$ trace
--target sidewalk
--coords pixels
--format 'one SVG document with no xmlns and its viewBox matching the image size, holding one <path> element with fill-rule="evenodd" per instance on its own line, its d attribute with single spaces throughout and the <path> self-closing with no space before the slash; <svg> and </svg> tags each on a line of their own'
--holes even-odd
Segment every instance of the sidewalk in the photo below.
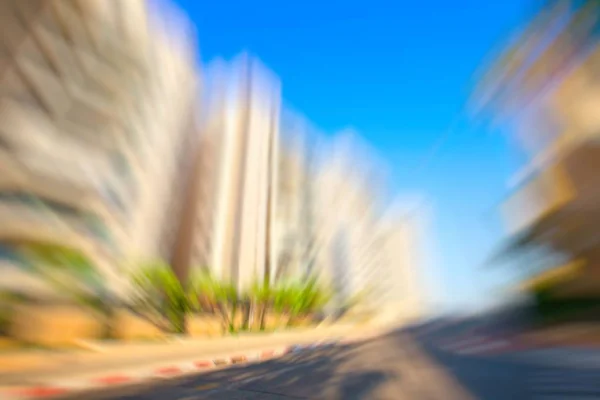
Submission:
<svg viewBox="0 0 600 400">
<path fill-rule="evenodd" d="M 104 346 L 97 352 L 85 351 L 74 351 L 54 354 L 42 351 L 31 353 L 33 358 L 37 357 L 40 363 L 36 365 L 24 365 L 19 368 L 0 372 L 0 398 L 35 398 L 41 396 L 64 394 L 68 390 L 93 388 L 102 385 L 127 384 L 137 380 L 177 375 L 183 373 L 196 372 L 200 369 L 204 369 L 256 359 L 264 359 L 291 351 L 295 345 L 314 345 L 325 341 L 338 340 L 357 340 L 380 334 L 384 328 L 380 327 L 363 327 L 344 325 L 269 334 L 196 340 L 191 339 L 173 343 L 119 344 Z"/>
</svg>

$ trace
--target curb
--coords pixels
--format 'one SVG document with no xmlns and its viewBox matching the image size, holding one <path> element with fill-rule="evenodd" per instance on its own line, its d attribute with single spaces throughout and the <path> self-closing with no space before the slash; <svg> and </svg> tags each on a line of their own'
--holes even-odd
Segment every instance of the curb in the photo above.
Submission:
<svg viewBox="0 0 600 400">
<path fill-rule="evenodd" d="M 340 340 L 326 340 L 307 345 L 295 345 L 260 351 L 254 351 L 246 353 L 238 353 L 225 357 L 212 358 L 180 363 L 170 363 L 160 367 L 132 372 L 117 373 L 109 375 L 101 375 L 90 378 L 75 379 L 46 385 L 0 388 L 0 399 L 5 400 L 56 399 L 66 396 L 72 396 L 86 392 L 122 388 L 163 379 L 171 379 L 228 367 L 235 365 L 242 365 L 265 361 L 293 353 L 298 353 L 308 350 L 327 347 L 340 343 L 349 342 Z"/>
</svg>

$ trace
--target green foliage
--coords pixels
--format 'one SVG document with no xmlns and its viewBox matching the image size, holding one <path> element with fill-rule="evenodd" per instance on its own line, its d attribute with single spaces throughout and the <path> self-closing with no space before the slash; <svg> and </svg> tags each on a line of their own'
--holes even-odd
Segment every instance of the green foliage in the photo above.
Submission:
<svg viewBox="0 0 600 400">
<path fill-rule="evenodd" d="M 276 312 L 289 314 L 291 323 L 298 317 L 309 316 L 322 310 L 325 305 L 329 302 L 332 296 L 331 291 L 320 285 L 316 277 L 312 277 L 304 281 L 297 281 L 279 286 L 273 289 L 272 295 L 274 308 Z"/>
<path fill-rule="evenodd" d="M 76 277 L 86 279 L 97 279 L 98 275 L 95 267 L 91 261 L 82 251 L 65 245 L 46 243 L 27 243 L 17 246 L 18 253 L 22 255 L 25 262 L 31 265 L 39 271 L 41 271 L 45 268 L 53 268 L 60 269 Z"/>
<path fill-rule="evenodd" d="M 235 286 L 218 280 L 205 269 L 192 275 L 187 293 L 168 266 L 160 261 L 144 265 L 132 278 L 139 292 L 136 308 L 156 320 L 166 318 L 170 324 L 170 330 L 178 332 L 182 331 L 179 323 L 185 314 L 191 312 L 202 312 L 216 315 L 221 319 L 224 330 L 234 334 L 240 329 L 245 330 L 249 329 L 249 316 L 252 309 L 259 320 L 259 328 L 264 331 L 266 313 L 272 309 L 277 313 L 289 315 L 291 321 L 298 317 L 310 316 L 321 309 L 331 298 L 330 292 L 324 289 L 315 278 L 283 285 L 272 286 L 265 282 L 256 281 L 246 292 L 240 293 Z M 236 316 L 241 310 L 244 314 L 241 326 L 236 326 Z"/>
<path fill-rule="evenodd" d="M 80 303 L 84 297 L 100 297 L 104 289 L 104 281 L 97 268 L 86 254 L 80 250 L 66 245 L 51 243 L 29 242 L 15 245 L 15 251 L 23 266 L 33 273 L 39 276 L 61 293 L 69 296 L 73 300 Z"/>
<path fill-rule="evenodd" d="M 183 333 L 185 330 L 185 314 L 191 310 L 189 299 L 183 287 L 172 270 L 169 265 L 161 261 L 152 261 L 144 264 L 132 274 L 131 281 L 136 289 L 136 294 L 134 298 L 134 308 L 163 329 L 176 333 Z M 166 320 L 168 324 L 166 327 L 162 322 L 162 318 Z"/>
<path fill-rule="evenodd" d="M 308 312 L 310 313 L 320 311 L 330 300 L 332 296 L 332 292 L 318 284 L 317 278 L 310 278 L 304 285 L 302 289 L 301 306 L 301 312 Z"/>
<path fill-rule="evenodd" d="M 192 299 L 192 302 L 197 310 L 207 311 L 205 307 L 209 307 L 218 304 L 231 304 L 237 301 L 237 290 L 233 285 L 220 282 L 214 278 L 211 274 L 204 272 L 192 276 L 191 283 L 192 281 L 190 294 Z"/>
<path fill-rule="evenodd" d="M 273 293 L 273 289 L 271 288 L 269 284 L 265 283 L 254 282 L 251 287 L 250 292 L 250 296 L 253 301 L 260 303 L 267 303 L 271 301 Z"/>
<path fill-rule="evenodd" d="M 231 332 L 235 331 L 234 321 L 237 313 L 240 300 L 237 290 L 234 285 L 221 282 L 216 279 L 209 273 L 202 271 L 192 276 L 191 281 L 190 290 L 188 296 L 192 305 L 192 310 L 198 312 L 200 311 L 214 313 L 221 317 L 224 327 Z"/>
<path fill-rule="evenodd" d="M 254 308 L 257 312 L 259 320 L 259 328 L 262 332 L 266 328 L 265 323 L 266 314 L 274 302 L 274 296 L 275 292 L 268 282 L 269 281 L 258 282 L 260 281 L 255 281 L 250 290 L 250 307 Z"/>
</svg>

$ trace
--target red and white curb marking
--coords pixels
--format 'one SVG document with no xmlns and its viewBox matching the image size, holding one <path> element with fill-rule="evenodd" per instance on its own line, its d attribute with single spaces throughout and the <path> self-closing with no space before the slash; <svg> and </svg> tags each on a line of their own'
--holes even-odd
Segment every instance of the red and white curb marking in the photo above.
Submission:
<svg viewBox="0 0 600 400">
<path fill-rule="evenodd" d="M 58 397 L 81 391 L 113 387 L 138 383 L 151 380 L 172 378 L 228 366 L 264 361 L 292 353 L 298 353 L 307 350 L 330 346 L 341 342 L 337 341 L 327 340 L 308 345 L 282 347 L 276 349 L 235 354 L 225 357 L 219 357 L 189 362 L 167 364 L 163 366 L 146 369 L 93 377 L 63 381 L 55 381 L 48 385 L 8 388 L 0 388 L 0 400 L 22 400 Z"/>
</svg>

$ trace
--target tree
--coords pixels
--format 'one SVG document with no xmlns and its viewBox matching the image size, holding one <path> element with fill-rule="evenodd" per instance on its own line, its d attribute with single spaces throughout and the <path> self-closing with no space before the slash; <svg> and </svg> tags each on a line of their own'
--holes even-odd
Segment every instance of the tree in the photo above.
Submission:
<svg viewBox="0 0 600 400">
<path fill-rule="evenodd" d="M 297 281 L 276 287 L 272 293 L 273 305 L 276 312 L 288 315 L 287 326 L 296 323 L 300 318 L 307 317 L 313 317 L 317 312 L 321 311 L 331 298 L 331 292 L 322 286 L 315 277 L 310 277 L 305 281 Z"/>
<path fill-rule="evenodd" d="M 224 329 L 231 332 L 235 331 L 235 317 L 239 308 L 240 297 L 234 285 L 220 282 L 213 277 L 210 273 L 203 271 L 192 276 L 191 281 L 191 287 L 189 295 L 194 310 L 214 313 L 220 316 Z"/>
<path fill-rule="evenodd" d="M 157 260 L 144 263 L 132 275 L 131 280 L 135 289 L 133 300 L 133 310 L 162 330 L 173 333 L 185 333 L 185 315 L 190 309 L 189 298 L 177 277 L 169 266 L 162 261 Z"/>
</svg>

